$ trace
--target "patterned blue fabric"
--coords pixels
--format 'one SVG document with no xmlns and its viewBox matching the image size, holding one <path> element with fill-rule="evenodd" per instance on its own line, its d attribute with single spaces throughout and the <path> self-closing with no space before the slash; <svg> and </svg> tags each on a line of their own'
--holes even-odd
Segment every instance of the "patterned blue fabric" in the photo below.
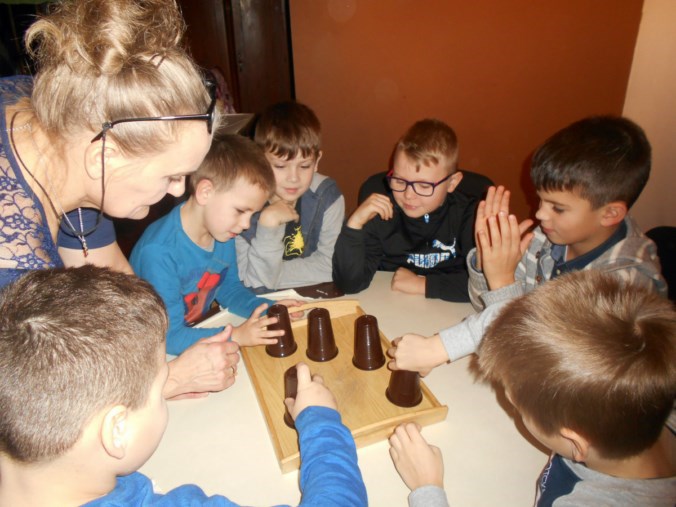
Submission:
<svg viewBox="0 0 676 507">
<path fill-rule="evenodd" d="M 0 208 L 2 212 L 0 219 L 0 287 L 4 286 L 19 277 L 28 270 L 59 267 L 63 265 L 48 227 L 45 212 L 41 202 L 37 199 L 27 182 L 19 165 L 11 150 L 10 137 L 13 133 L 6 121 L 6 106 L 14 103 L 21 97 L 29 95 L 33 80 L 28 76 L 14 76 L 0 79 Z M 29 124 L 13 125 L 14 133 L 31 128 Z"/>
</svg>

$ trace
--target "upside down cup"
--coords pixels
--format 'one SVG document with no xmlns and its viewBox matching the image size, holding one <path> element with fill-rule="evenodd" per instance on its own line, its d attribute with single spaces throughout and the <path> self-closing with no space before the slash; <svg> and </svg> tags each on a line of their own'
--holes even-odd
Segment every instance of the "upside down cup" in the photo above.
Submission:
<svg viewBox="0 0 676 507">
<path fill-rule="evenodd" d="M 354 353 L 352 362 L 358 368 L 362 370 L 375 370 L 383 366 L 386 360 L 381 345 L 378 329 L 378 325 L 376 317 L 371 315 L 362 315 L 355 320 L 354 331 Z"/>
<path fill-rule="evenodd" d="M 284 374 L 284 398 L 296 398 L 298 381 L 296 364 L 286 370 Z M 291 415 L 288 411 L 289 410 L 285 408 L 284 421 L 289 428 L 295 428 L 295 424 Z"/>
<path fill-rule="evenodd" d="M 423 397 L 420 384 L 420 377 L 418 372 L 402 370 L 395 370 L 391 372 L 389 384 L 386 390 L 386 396 L 389 401 L 398 406 L 403 407 L 412 407 L 417 405 L 421 402 Z"/>
<path fill-rule="evenodd" d="M 279 336 L 276 344 L 266 345 L 265 349 L 268 355 L 279 358 L 290 356 L 296 351 L 297 345 L 292 330 L 287 307 L 279 304 L 274 304 L 268 310 L 267 315 L 270 317 L 277 317 L 278 322 L 267 326 L 268 330 L 283 330 L 285 335 Z"/>
<path fill-rule="evenodd" d="M 308 313 L 308 347 L 306 353 L 308 358 L 317 362 L 324 362 L 333 359 L 338 353 L 338 349 L 336 344 L 332 327 L 330 315 L 328 310 L 324 308 L 315 308 Z"/>
</svg>

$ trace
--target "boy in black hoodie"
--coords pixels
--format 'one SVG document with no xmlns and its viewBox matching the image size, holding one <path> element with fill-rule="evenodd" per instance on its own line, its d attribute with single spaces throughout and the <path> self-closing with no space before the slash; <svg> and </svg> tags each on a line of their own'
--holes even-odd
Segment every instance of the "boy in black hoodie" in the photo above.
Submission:
<svg viewBox="0 0 676 507">
<path fill-rule="evenodd" d="M 393 159 L 393 166 L 387 175 L 390 190 L 386 194 L 372 193 L 351 215 L 342 229 L 336 244 L 333 259 L 333 280 L 346 293 L 358 292 L 368 287 L 376 270 L 394 271 L 391 287 L 394 291 L 457 302 L 468 302 L 468 276 L 464 257 L 474 247 L 473 226 L 476 201 L 460 193 L 453 193 L 463 177 L 457 169 L 457 138 L 453 129 L 439 120 L 425 119 L 414 124 L 397 143 Z"/>
</svg>

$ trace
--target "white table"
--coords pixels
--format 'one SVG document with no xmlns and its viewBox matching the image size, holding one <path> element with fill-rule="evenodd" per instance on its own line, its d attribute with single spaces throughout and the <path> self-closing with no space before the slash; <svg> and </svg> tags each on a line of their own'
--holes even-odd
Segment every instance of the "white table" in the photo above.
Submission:
<svg viewBox="0 0 676 507">
<path fill-rule="evenodd" d="M 253 387 L 241 361 L 237 382 L 227 390 L 202 399 L 170 402 L 170 423 L 158 450 L 140 471 L 153 478 L 158 489 L 166 491 L 185 483 L 199 484 L 208 494 L 223 494 L 241 505 L 264 506 L 283 503 L 295 505 L 299 502 L 298 472 L 281 473 Z M 441 403 L 449 406 L 447 420 L 423 428 L 423 434 L 428 441 L 441 448 L 445 466 L 445 486 L 451 505 L 467 507 L 476 506 L 525 506 L 533 504 L 536 480 L 547 459 L 547 455 L 524 437 L 525 430 L 511 418 L 508 403 L 489 386 L 476 378 L 471 357 L 437 368 L 424 380 Z M 380 329 L 390 340 L 409 331 L 429 335 L 460 320 L 472 311 L 470 304 L 457 304 L 394 293 L 389 288 L 391 273 L 378 272 L 370 287 L 361 293 L 345 297 L 359 299 L 362 309 L 378 318 Z M 398 475 L 388 454 L 388 442 L 384 441 L 358 450 L 359 463 L 367 488 L 370 505 L 376 507 L 406 507 L 408 490 Z"/>
</svg>

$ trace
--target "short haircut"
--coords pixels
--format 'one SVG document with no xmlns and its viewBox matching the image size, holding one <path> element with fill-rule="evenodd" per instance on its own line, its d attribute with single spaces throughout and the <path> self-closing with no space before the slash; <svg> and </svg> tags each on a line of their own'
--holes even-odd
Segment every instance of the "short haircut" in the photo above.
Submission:
<svg viewBox="0 0 676 507">
<path fill-rule="evenodd" d="M 552 435 L 564 428 L 572 429 L 588 439 L 601 456 L 610 459 L 628 458 L 648 449 L 656 442 L 671 411 L 676 393 L 676 312 L 670 302 L 643 288 L 628 285 L 609 274 L 586 270 L 562 276 L 543 285 L 527 295 L 508 304 L 488 329 L 479 348 L 479 364 L 488 379 L 502 384 L 516 407 L 546 434 Z"/>
<path fill-rule="evenodd" d="M 597 116 L 580 120 L 559 131 L 549 138 L 533 154 L 531 169 L 531 178 L 536 190 L 553 191 L 574 191 L 591 203 L 593 209 L 597 209 L 611 202 L 621 201 L 631 208 L 648 181 L 651 164 L 651 147 L 643 130 L 635 123 L 627 118 L 608 116 Z"/>
<path fill-rule="evenodd" d="M 453 129 L 445 123 L 436 119 L 424 119 L 411 126 L 399 140 L 395 149 L 395 155 L 401 151 L 411 160 L 417 163 L 416 169 L 420 170 L 420 164 L 427 166 L 440 163 L 444 156 L 448 162 L 447 169 L 450 175 L 457 170 L 458 148 L 457 137 Z"/>
<path fill-rule="evenodd" d="M 31 271 L 4 289 L 0 296 L 0 451 L 18 462 L 31 463 L 53 459 L 68 451 L 78 440 L 84 427 L 95 414 L 109 406 L 121 404 L 133 410 L 144 406 L 159 369 L 157 348 L 163 345 L 167 328 L 167 319 L 162 300 L 148 283 L 134 276 L 88 265 L 78 268 Z"/>
<path fill-rule="evenodd" d="M 321 128 L 319 120 L 313 110 L 304 104 L 292 101 L 288 101 L 275 104 L 265 109 L 258 119 L 255 130 L 254 140 L 266 152 L 284 159 L 293 159 L 299 154 L 303 157 L 310 157 L 317 159 L 321 150 Z"/>
<path fill-rule="evenodd" d="M 275 178 L 269 163 L 260 147 L 251 140 L 241 135 L 216 133 L 209 151 L 199 168 L 189 178 L 191 195 L 194 195 L 198 183 L 205 179 L 211 181 L 217 192 L 224 192 L 233 187 L 237 180 L 242 179 L 261 188 L 269 197 L 275 190 Z"/>
</svg>

